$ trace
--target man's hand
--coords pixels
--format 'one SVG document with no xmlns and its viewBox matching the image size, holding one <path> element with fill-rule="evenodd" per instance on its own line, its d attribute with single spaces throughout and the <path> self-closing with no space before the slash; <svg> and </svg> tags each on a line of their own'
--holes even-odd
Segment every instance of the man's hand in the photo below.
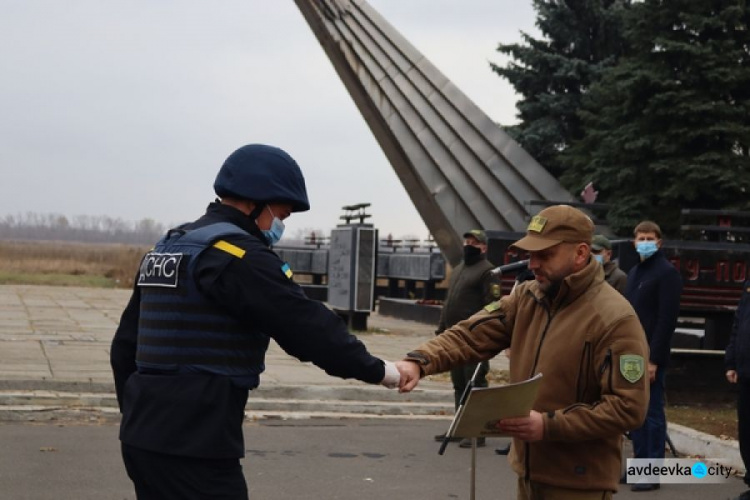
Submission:
<svg viewBox="0 0 750 500">
<path fill-rule="evenodd" d="M 503 432 L 507 432 L 513 437 L 529 442 L 539 441 L 543 438 L 544 430 L 543 418 L 542 414 L 536 411 L 532 410 L 528 417 L 520 417 L 503 419 L 499 423 L 500 428 Z"/>
<path fill-rule="evenodd" d="M 385 375 L 380 384 L 390 389 L 400 387 L 401 383 L 401 375 L 395 364 L 389 361 L 384 361 Z"/>
<path fill-rule="evenodd" d="M 648 366 L 649 383 L 653 383 L 654 382 L 656 378 L 656 374 L 658 366 L 654 364 L 649 361 Z"/>
<path fill-rule="evenodd" d="M 738 376 L 736 370 L 727 370 L 725 376 L 729 383 L 736 384 L 738 380 Z"/>
<path fill-rule="evenodd" d="M 401 376 L 399 387 L 399 392 L 403 393 L 405 392 L 409 392 L 416 387 L 420 379 L 421 373 L 419 365 L 415 362 L 409 361 L 397 361 L 395 364 Z"/>
</svg>

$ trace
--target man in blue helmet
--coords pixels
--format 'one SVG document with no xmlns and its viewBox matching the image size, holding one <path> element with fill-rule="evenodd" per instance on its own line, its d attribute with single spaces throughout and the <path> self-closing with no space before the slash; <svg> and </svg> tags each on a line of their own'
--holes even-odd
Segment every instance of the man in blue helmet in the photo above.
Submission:
<svg viewBox="0 0 750 500">
<path fill-rule="evenodd" d="M 169 231 L 142 260 L 131 299 L 123 313 L 112 343 L 111 362 L 122 419 L 120 431 L 123 460 L 139 499 L 248 499 L 247 487 L 239 460 L 244 456 L 243 417 L 249 391 L 258 386 L 270 337 L 291 355 L 319 366 L 331 375 L 395 388 L 401 377 L 393 364 L 372 356 L 358 339 L 349 333 L 343 321 L 323 305 L 308 299 L 291 278 L 290 269 L 269 247 L 278 241 L 284 229 L 283 221 L 293 213 L 310 209 L 303 176 L 297 164 L 283 149 L 255 144 L 239 148 L 224 162 L 213 185 L 218 198 L 199 219 Z"/>
</svg>

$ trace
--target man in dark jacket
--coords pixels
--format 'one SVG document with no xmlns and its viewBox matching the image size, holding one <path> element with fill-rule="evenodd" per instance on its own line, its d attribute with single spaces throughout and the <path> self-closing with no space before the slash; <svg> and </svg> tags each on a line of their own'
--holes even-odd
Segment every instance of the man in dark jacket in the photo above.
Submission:
<svg viewBox="0 0 750 500">
<path fill-rule="evenodd" d="M 611 286 L 624 295 L 626 290 L 627 278 L 627 274 L 619 268 L 618 263 L 612 259 L 612 246 L 610 241 L 605 235 L 595 235 L 592 241 L 591 249 L 593 257 L 604 267 L 605 279 Z"/>
<path fill-rule="evenodd" d="M 649 406 L 646 419 L 642 427 L 631 432 L 635 458 L 664 458 L 665 452 L 667 425 L 664 409 L 664 381 L 670 357 L 671 338 L 675 330 L 679 313 L 682 281 L 679 271 L 669 262 L 660 250 L 662 243 L 662 234 L 658 225 L 651 221 L 643 221 L 634 228 L 634 245 L 642 261 L 630 270 L 627 278 L 626 297 L 634 308 L 644 329 L 650 349 L 648 368 L 648 375 L 651 383 Z M 635 491 L 646 491 L 660 488 L 658 484 L 651 484 L 639 483 L 630 488 Z"/>
<path fill-rule="evenodd" d="M 372 356 L 358 339 L 350 334 L 342 320 L 320 303 L 308 299 L 293 280 L 290 268 L 269 248 L 283 235 L 283 220 L 293 213 L 310 209 L 303 177 L 297 163 L 280 148 L 257 144 L 241 147 L 226 159 L 213 186 L 220 199 L 210 204 L 205 214 L 197 220 L 169 231 L 142 260 L 131 299 L 124 311 L 111 347 L 111 361 L 122 418 L 120 433 L 124 463 L 139 500 L 248 499 L 248 493 L 240 462 L 245 450 L 242 425 L 248 392 L 259 385 L 265 354 L 271 337 L 290 355 L 315 364 L 331 375 L 394 387 L 401 379 L 394 365 Z"/>
<path fill-rule="evenodd" d="M 464 257 L 462 262 L 452 271 L 449 286 L 436 333 L 440 334 L 449 327 L 471 316 L 487 304 L 500 298 L 501 288 L 499 277 L 490 271 L 495 267 L 486 259 L 487 241 L 484 231 L 476 229 L 464 233 Z M 477 369 L 477 363 L 468 363 L 454 368 L 450 371 L 454 390 L 455 406 L 457 410 L 466 387 Z M 488 383 L 486 377 L 489 371 L 489 361 L 479 363 L 479 370 L 474 380 L 474 387 L 487 387 Z M 463 447 L 471 447 L 471 439 L 463 439 L 459 445 Z M 485 446 L 485 439 L 480 437 L 477 441 L 477 446 Z M 445 435 L 437 435 L 434 439 L 442 440 Z"/>
<path fill-rule="evenodd" d="M 742 294 L 732 327 L 729 341 L 725 353 L 726 377 L 731 384 L 738 384 L 738 399 L 737 403 L 738 431 L 740 453 L 746 470 L 744 481 L 746 485 L 750 486 L 750 280 L 744 283 Z M 750 489 L 739 495 L 738 500 L 750 500 Z"/>
</svg>

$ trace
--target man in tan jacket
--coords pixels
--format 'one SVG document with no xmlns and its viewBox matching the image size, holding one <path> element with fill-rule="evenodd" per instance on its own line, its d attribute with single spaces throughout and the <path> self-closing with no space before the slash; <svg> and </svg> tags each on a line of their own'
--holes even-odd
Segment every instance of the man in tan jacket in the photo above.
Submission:
<svg viewBox="0 0 750 500">
<path fill-rule="evenodd" d="M 618 263 L 612 259 L 612 245 L 609 239 L 603 235 L 595 235 L 592 240 L 591 249 L 593 256 L 603 267 L 605 275 L 605 281 L 619 292 L 624 295 L 626 290 L 627 282 L 627 275 L 624 271 L 620 269 Z"/>
<path fill-rule="evenodd" d="M 517 290 L 422 345 L 397 364 L 402 374 L 400 389 L 403 393 L 412 390 L 422 376 L 445 371 L 459 364 L 487 360 L 507 348 L 511 347 L 510 382 L 519 382 L 542 372 L 543 378 L 533 409 L 528 416 L 501 420 L 501 429 L 514 437 L 509 460 L 518 477 L 518 499 L 607 499 L 616 491 L 621 472 L 622 433 L 640 426 L 644 419 L 649 398 L 648 379 L 644 375 L 648 349 L 640 322 L 626 299 L 610 286 L 604 286 L 604 270 L 589 254 L 595 225 L 584 213 L 570 206 L 558 205 L 544 209 L 530 221 L 525 237 L 515 243 L 515 247 L 529 252 L 529 267 L 536 279 L 522 283 Z"/>
</svg>

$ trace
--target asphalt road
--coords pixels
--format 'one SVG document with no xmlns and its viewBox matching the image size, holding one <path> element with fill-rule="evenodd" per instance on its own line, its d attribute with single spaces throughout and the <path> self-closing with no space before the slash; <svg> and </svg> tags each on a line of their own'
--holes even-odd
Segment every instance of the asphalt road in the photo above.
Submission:
<svg viewBox="0 0 750 500">
<path fill-rule="evenodd" d="M 446 429 L 446 421 L 373 419 L 302 419 L 298 420 L 266 420 L 247 423 L 245 427 L 246 457 L 243 464 L 252 499 L 337 499 L 346 500 L 405 499 L 469 499 L 470 490 L 471 451 L 450 445 L 443 456 L 438 455 L 439 444 L 431 438 Z M 0 500 L 134 500 L 135 496 L 120 460 L 116 424 L 38 424 L 19 422 L 0 424 Z M 476 499 L 515 499 L 515 478 L 505 458 L 495 454 L 494 449 L 505 444 L 506 440 L 495 438 L 477 452 Z M 732 498 L 743 490 L 742 482 L 734 477 L 729 483 L 703 486 L 665 485 L 657 492 L 633 493 L 625 485 L 616 499 L 674 500 L 679 499 L 721 500 Z"/>
</svg>

